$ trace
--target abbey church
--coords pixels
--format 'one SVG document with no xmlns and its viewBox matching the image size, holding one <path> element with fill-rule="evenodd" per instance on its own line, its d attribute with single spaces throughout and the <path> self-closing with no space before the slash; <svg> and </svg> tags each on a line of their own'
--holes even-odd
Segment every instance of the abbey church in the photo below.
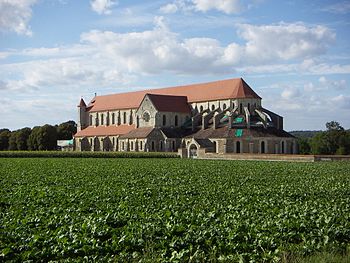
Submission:
<svg viewBox="0 0 350 263">
<path fill-rule="evenodd" d="M 262 107 L 262 100 L 244 80 L 240 78 L 197 84 L 108 95 L 96 96 L 87 104 L 81 98 L 78 108 L 79 115 L 78 126 L 78 132 L 74 135 L 76 151 L 116 151 L 177 152 L 184 157 L 196 157 L 198 153 L 249 153 L 292 154 L 297 152 L 297 145 L 295 137 L 283 130 L 283 117 Z"/>
</svg>

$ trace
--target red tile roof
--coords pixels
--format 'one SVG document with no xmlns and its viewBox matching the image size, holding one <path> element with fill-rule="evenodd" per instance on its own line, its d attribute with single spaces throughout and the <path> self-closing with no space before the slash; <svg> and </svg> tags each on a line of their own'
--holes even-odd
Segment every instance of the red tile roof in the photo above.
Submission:
<svg viewBox="0 0 350 263">
<path fill-rule="evenodd" d="M 118 135 L 122 135 L 127 133 L 134 129 L 135 129 L 135 125 L 121 125 L 117 126 L 98 126 L 96 127 L 90 126 L 78 132 L 74 135 L 74 137 L 78 137 L 95 136 L 105 136 Z"/>
<path fill-rule="evenodd" d="M 147 138 L 148 135 L 156 128 L 150 127 L 141 127 L 133 130 L 128 133 L 121 136 L 120 137 L 121 139 L 126 138 L 131 138 L 129 139 L 136 138 Z"/>
<path fill-rule="evenodd" d="M 186 96 L 189 103 L 207 101 L 226 99 L 245 98 L 256 98 L 261 99 L 249 86 L 243 79 L 238 78 L 205 83 L 188 85 L 157 89 L 145 90 L 133 92 L 99 96 L 94 97 L 88 106 L 91 112 L 119 109 L 123 109 L 138 108 L 143 98 L 147 93 L 163 95 Z"/>
<path fill-rule="evenodd" d="M 187 113 L 191 113 L 191 110 L 188 104 L 186 96 L 174 96 L 164 95 L 150 94 L 146 94 L 150 99 L 158 111 L 163 112 L 176 112 Z"/>
</svg>

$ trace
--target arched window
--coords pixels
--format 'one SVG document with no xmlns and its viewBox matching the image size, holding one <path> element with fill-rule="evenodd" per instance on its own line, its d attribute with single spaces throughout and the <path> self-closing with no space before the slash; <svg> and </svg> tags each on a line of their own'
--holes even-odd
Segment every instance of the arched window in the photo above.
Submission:
<svg viewBox="0 0 350 263">
<path fill-rule="evenodd" d="M 123 122 L 125 125 L 127 121 L 126 118 L 126 112 L 124 112 L 123 115 Z"/>
<path fill-rule="evenodd" d="M 175 126 L 178 126 L 178 117 L 179 116 L 175 115 Z"/>
<path fill-rule="evenodd" d="M 227 106 L 225 102 L 223 105 L 223 110 L 225 110 Z"/>
<path fill-rule="evenodd" d="M 265 153 L 265 142 L 263 141 L 261 141 L 261 148 L 260 146 L 261 150 L 260 152 L 262 153 Z"/>
<path fill-rule="evenodd" d="M 112 113 L 112 125 L 116 124 L 115 123 L 115 113 Z"/>
<path fill-rule="evenodd" d="M 167 125 L 166 124 L 166 115 L 163 115 L 163 119 L 162 123 L 163 121 L 163 126 Z"/>
<path fill-rule="evenodd" d="M 90 115 L 90 126 L 94 125 L 93 124 L 93 117 L 94 116 Z"/>
<path fill-rule="evenodd" d="M 213 104 L 211 108 L 213 112 L 214 109 L 215 111 L 215 105 Z"/>
<path fill-rule="evenodd" d="M 203 106 L 200 106 L 200 112 L 204 111 L 203 110 Z"/>
<path fill-rule="evenodd" d="M 240 141 L 237 141 L 236 144 L 236 153 L 241 153 L 241 145 Z"/>
<path fill-rule="evenodd" d="M 101 125 L 104 125 L 104 116 L 105 115 L 101 114 Z"/>
</svg>

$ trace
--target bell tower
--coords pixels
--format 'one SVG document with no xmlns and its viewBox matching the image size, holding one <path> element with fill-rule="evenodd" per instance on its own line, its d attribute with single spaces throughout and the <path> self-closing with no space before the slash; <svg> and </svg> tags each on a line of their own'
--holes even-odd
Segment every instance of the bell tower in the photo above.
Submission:
<svg viewBox="0 0 350 263">
<path fill-rule="evenodd" d="M 80 101 L 80 102 L 77 107 L 78 107 L 78 118 L 77 131 L 81 131 L 83 129 L 87 127 L 87 121 L 86 104 L 82 97 Z"/>
</svg>

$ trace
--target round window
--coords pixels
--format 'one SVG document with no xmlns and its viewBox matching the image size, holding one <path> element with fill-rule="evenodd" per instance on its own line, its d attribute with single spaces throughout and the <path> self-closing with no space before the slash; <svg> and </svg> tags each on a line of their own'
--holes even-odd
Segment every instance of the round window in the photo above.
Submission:
<svg viewBox="0 0 350 263">
<path fill-rule="evenodd" d="M 150 120 L 150 115 L 146 110 L 143 114 L 143 119 L 146 123 L 147 122 Z"/>
</svg>

